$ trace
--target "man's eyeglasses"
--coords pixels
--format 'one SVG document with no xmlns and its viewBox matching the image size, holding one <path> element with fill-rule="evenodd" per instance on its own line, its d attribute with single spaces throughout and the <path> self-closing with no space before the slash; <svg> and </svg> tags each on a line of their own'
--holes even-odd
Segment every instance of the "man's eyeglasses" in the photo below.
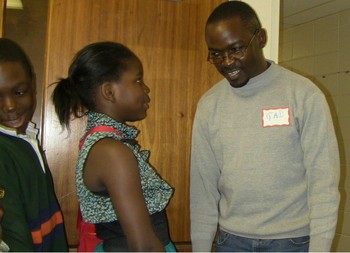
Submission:
<svg viewBox="0 0 350 253">
<path fill-rule="evenodd" d="M 245 55 L 247 50 L 257 34 L 260 32 L 260 29 L 256 29 L 254 33 L 247 46 L 245 47 L 240 47 L 238 48 L 234 47 L 229 49 L 229 50 L 222 52 L 209 51 L 207 61 L 208 61 L 213 64 L 219 64 L 223 62 L 226 57 L 230 60 L 236 59 L 240 59 L 244 57 Z"/>
</svg>

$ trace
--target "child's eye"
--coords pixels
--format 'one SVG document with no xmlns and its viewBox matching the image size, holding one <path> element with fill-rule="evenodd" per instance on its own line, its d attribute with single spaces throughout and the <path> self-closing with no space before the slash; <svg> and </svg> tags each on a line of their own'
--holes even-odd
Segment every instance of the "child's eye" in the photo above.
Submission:
<svg viewBox="0 0 350 253">
<path fill-rule="evenodd" d="M 139 79 L 135 82 L 139 84 L 144 84 L 144 81 L 141 79 Z"/>
<path fill-rule="evenodd" d="M 25 91 L 15 91 L 14 95 L 15 93 L 15 96 L 22 96 L 27 92 Z"/>
</svg>

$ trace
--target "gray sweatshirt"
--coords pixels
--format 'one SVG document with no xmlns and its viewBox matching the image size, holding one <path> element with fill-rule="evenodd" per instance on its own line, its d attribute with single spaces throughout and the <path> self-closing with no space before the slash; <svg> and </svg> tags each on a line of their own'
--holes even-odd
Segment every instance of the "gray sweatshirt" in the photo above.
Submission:
<svg viewBox="0 0 350 253">
<path fill-rule="evenodd" d="M 329 251 L 333 240 L 337 221 L 337 213 L 340 198 L 338 188 L 340 170 L 338 146 L 328 105 L 324 94 L 309 80 L 273 63 L 266 71 L 250 80 L 248 84 L 241 88 L 232 88 L 226 79 L 211 88 L 201 99 L 198 104 L 193 127 L 192 140 L 190 204 L 191 210 L 191 234 L 193 251 L 210 251 L 218 225 L 224 231 L 239 236 L 260 239 L 275 239 L 290 238 L 310 235 L 310 251 Z"/>
</svg>

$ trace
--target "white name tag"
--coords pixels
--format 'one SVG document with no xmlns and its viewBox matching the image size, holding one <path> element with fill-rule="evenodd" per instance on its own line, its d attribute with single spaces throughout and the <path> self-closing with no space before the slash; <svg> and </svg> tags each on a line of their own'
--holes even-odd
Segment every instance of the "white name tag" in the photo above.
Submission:
<svg viewBox="0 0 350 253">
<path fill-rule="evenodd" d="M 263 127 L 282 126 L 286 126 L 290 125 L 290 109 L 287 107 L 282 107 L 284 108 L 279 108 L 263 109 L 263 113 L 262 117 L 263 121 Z"/>
</svg>

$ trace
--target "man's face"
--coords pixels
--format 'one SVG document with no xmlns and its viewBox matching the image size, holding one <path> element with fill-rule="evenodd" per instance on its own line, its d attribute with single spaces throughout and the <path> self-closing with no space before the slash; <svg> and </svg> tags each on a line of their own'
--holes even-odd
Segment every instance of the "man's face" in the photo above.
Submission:
<svg viewBox="0 0 350 253">
<path fill-rule="evenodd" d="M 207 24 L 205 32 L 205 37 L 209 51 L 209 57 L 217 55 L 225 56 L 222 62 L 214 63 L 214 64 L 217 69 L 229 82 L 232 87 L 237 88 L 243 87 L 249 80 L 249 79 L 258 75 L 266 69 L 266 62 L 263 55 L 262 49 L 265 43 L 265 33 L 263 29 L 258 30 L 254 33 L 251 32 L 244 26 L 239 17 L 235 17 L 230 19 L 221 21 L 213 24 Z M 231 52 L 243 51 L 243 56 L 239 58 L 228 57 Z"/>
<path fill-rule="evenodd" d="M 28 124 L 33 115 L 35 107 L 35 94 L 34 87 L 32 80 L 24 70 L 22 66 L 19 62 L 6 62 L 0 64 L 0 124 L 8 128 L 14 129 L 19 133 L 24 134 Z"/>
</svg>

